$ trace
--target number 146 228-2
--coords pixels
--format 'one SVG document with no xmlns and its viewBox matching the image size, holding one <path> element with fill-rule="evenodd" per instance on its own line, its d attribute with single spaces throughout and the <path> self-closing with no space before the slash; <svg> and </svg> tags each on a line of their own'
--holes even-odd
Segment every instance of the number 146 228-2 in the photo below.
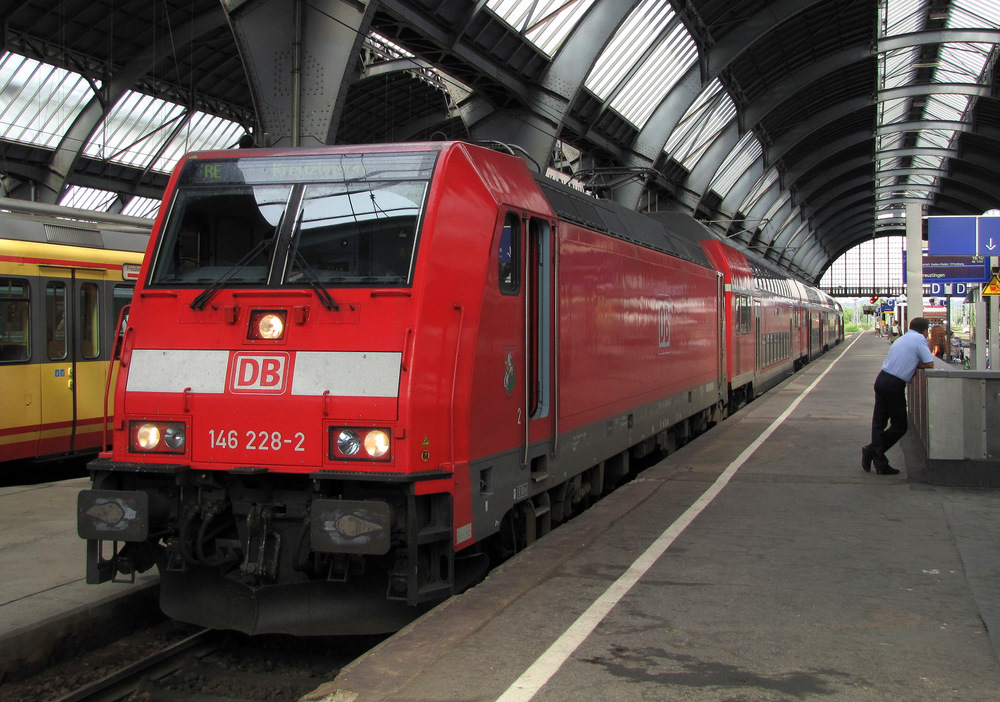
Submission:
<svg viewBox="0 0 1000 702">
<path fill-rule="evenodd" d="M 298 452 L 304 451 L 306 436 L 304 432 L 296 432 L 292 438 L 287 438 L 277 431 L 253 430 L 248 430 L 241 436 L 237 430 L 213 429 L 209 431 L 211 447 L 222 449 L 238 449 L 262 451 L 276 451 L 288 448 Z"/>
</svg>

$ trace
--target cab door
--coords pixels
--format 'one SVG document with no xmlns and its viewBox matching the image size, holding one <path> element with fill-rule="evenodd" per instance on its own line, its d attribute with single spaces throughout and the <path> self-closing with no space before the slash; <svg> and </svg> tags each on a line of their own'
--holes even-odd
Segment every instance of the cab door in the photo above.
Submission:
<svg viewBox="0 0 1000 702">
<path fill-rule="evenodd" d="M 529 215 L 524 218 L 525 239 L 524 356 L 525 380 L 523 404 L 526 419 L 523 463 L 530 463 L 533 480 L 540 480 L 547 476 L 547 458 L 555 453 L 557 444 L 557 400 L 555 376 L 556 340 L 556 318 L 555 232 L 549 221 L 543 218 Z"/>
</svg>

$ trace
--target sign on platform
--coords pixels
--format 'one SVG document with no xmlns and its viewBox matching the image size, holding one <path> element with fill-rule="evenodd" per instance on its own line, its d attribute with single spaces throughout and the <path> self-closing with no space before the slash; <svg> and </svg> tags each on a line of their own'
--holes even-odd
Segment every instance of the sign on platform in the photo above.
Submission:
<svg viewBox="0 0 1000 702">
<path fill-rule="evenodd" d="M 1000 217 L 994 216 L 928 216 L 927 220 L 928 242 L 928 253 L 933 256 L 944 255 L 1000 255 Z"/>
<path fill-rule="evenodd" d="M 994 273 L 989 281 L 982 289 L 981 295 L 985 296 L 996 296 L 1000 295 L 1000 277 Z"/>
<path fill-rule="evenodd" d="M 922 257 L 922 277 L 925 284 L 936 282 L 941 283 L 965 283 L 984 282 L 989 280 L 990 274 L 989 258 L 985 256 L 967 255 L 942 255 L 934 256 L 924 253 Z M 907 283 L 908 273 L 906 262 L 907 252 L 903 250 L 903 283 Z"/>
<path fill-rule="evenodd" d="M 968 284 L 963 282 L 950 283 L 932 282 L 928 284 L 930 297 L 953 297 L 951 296 L 965 297 L 968 292 Z"/>
</svg>

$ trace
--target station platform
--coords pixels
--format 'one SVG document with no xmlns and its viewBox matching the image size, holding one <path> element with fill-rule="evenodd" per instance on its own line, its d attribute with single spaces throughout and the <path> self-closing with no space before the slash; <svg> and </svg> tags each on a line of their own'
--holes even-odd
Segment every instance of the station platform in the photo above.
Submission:
<svg viewBox="0 0 1000 702">
<path fill-rule="evenodd" d="M 1000 492 L 936 487 L 909 480 L 923 454 L 913 430 L 888 455 L 899 476 L 862 472 L 859 448 L 868 441 L 873 400 L 872 384 L 888 349 L 888 341 L 866 333 L 849 337 L 846 342 L 492 572 L 481 585 L 442 604 L 344 669 L 337 678 L 302 699 L 329 702 L 420 701 L 711 700 L 996 700 L 1000 686 Z"/>
<path fill-rule="evenodd" d="M 0 683 L 13 673 L 20 677 L 37 671 L 50 659 L 64 659 L 80 649 L 113 641 L 143 622 L 142 611 L 152 618 L 158 617 L 158 577 L 154 572 L 138 576 L 134 584 L 87 585 L 85 581 L 86 544 L 77 534 L 76 514 L 77 494 L 90 485 L 89 478 L 0 488 Z"/>
</svg>

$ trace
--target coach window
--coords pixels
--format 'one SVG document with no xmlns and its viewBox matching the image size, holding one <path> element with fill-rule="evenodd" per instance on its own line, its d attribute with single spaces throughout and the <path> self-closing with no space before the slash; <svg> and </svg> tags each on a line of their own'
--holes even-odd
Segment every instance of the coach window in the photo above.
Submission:
<svg viewBox="0 0 1000 702">
<path fill-rule="evenodd" d="M 49 282 L 46 287 L 46 329 L 47 353 L 49 360 L 61 360 L 66 358 L 67 354 L 66 323 L 66 287 L 64 283 L 58 282 Z"/>
<path fill-rule="evenodd" d="M 79 332 L 80 336 L 80 351 L 83 359 L 94 359 L 98 357 L 100 352 L 100 339 L 99 335 L 100 323 L 99 291 L 97 285 L 93 283 L 83 283 L 80 288 L 79 304 L 80 318 Z"/>
<path fill-rule="evenodd" d="M 17 362 L 29 360 L 30 352 L 30 332 L 29 298 L 27 281 L 22 279 L 0 278 L 0 362 Z"/>
<path fill-rule="evenodd" d="M 505 294 L 515 294 L 519 292 L 520 284 L 521 255 L 520 250 L 520 220 L 516 213 L 507 213 L 500 238 L 499 249 L 499 283 L 500 291 Z"/>
</svg>

